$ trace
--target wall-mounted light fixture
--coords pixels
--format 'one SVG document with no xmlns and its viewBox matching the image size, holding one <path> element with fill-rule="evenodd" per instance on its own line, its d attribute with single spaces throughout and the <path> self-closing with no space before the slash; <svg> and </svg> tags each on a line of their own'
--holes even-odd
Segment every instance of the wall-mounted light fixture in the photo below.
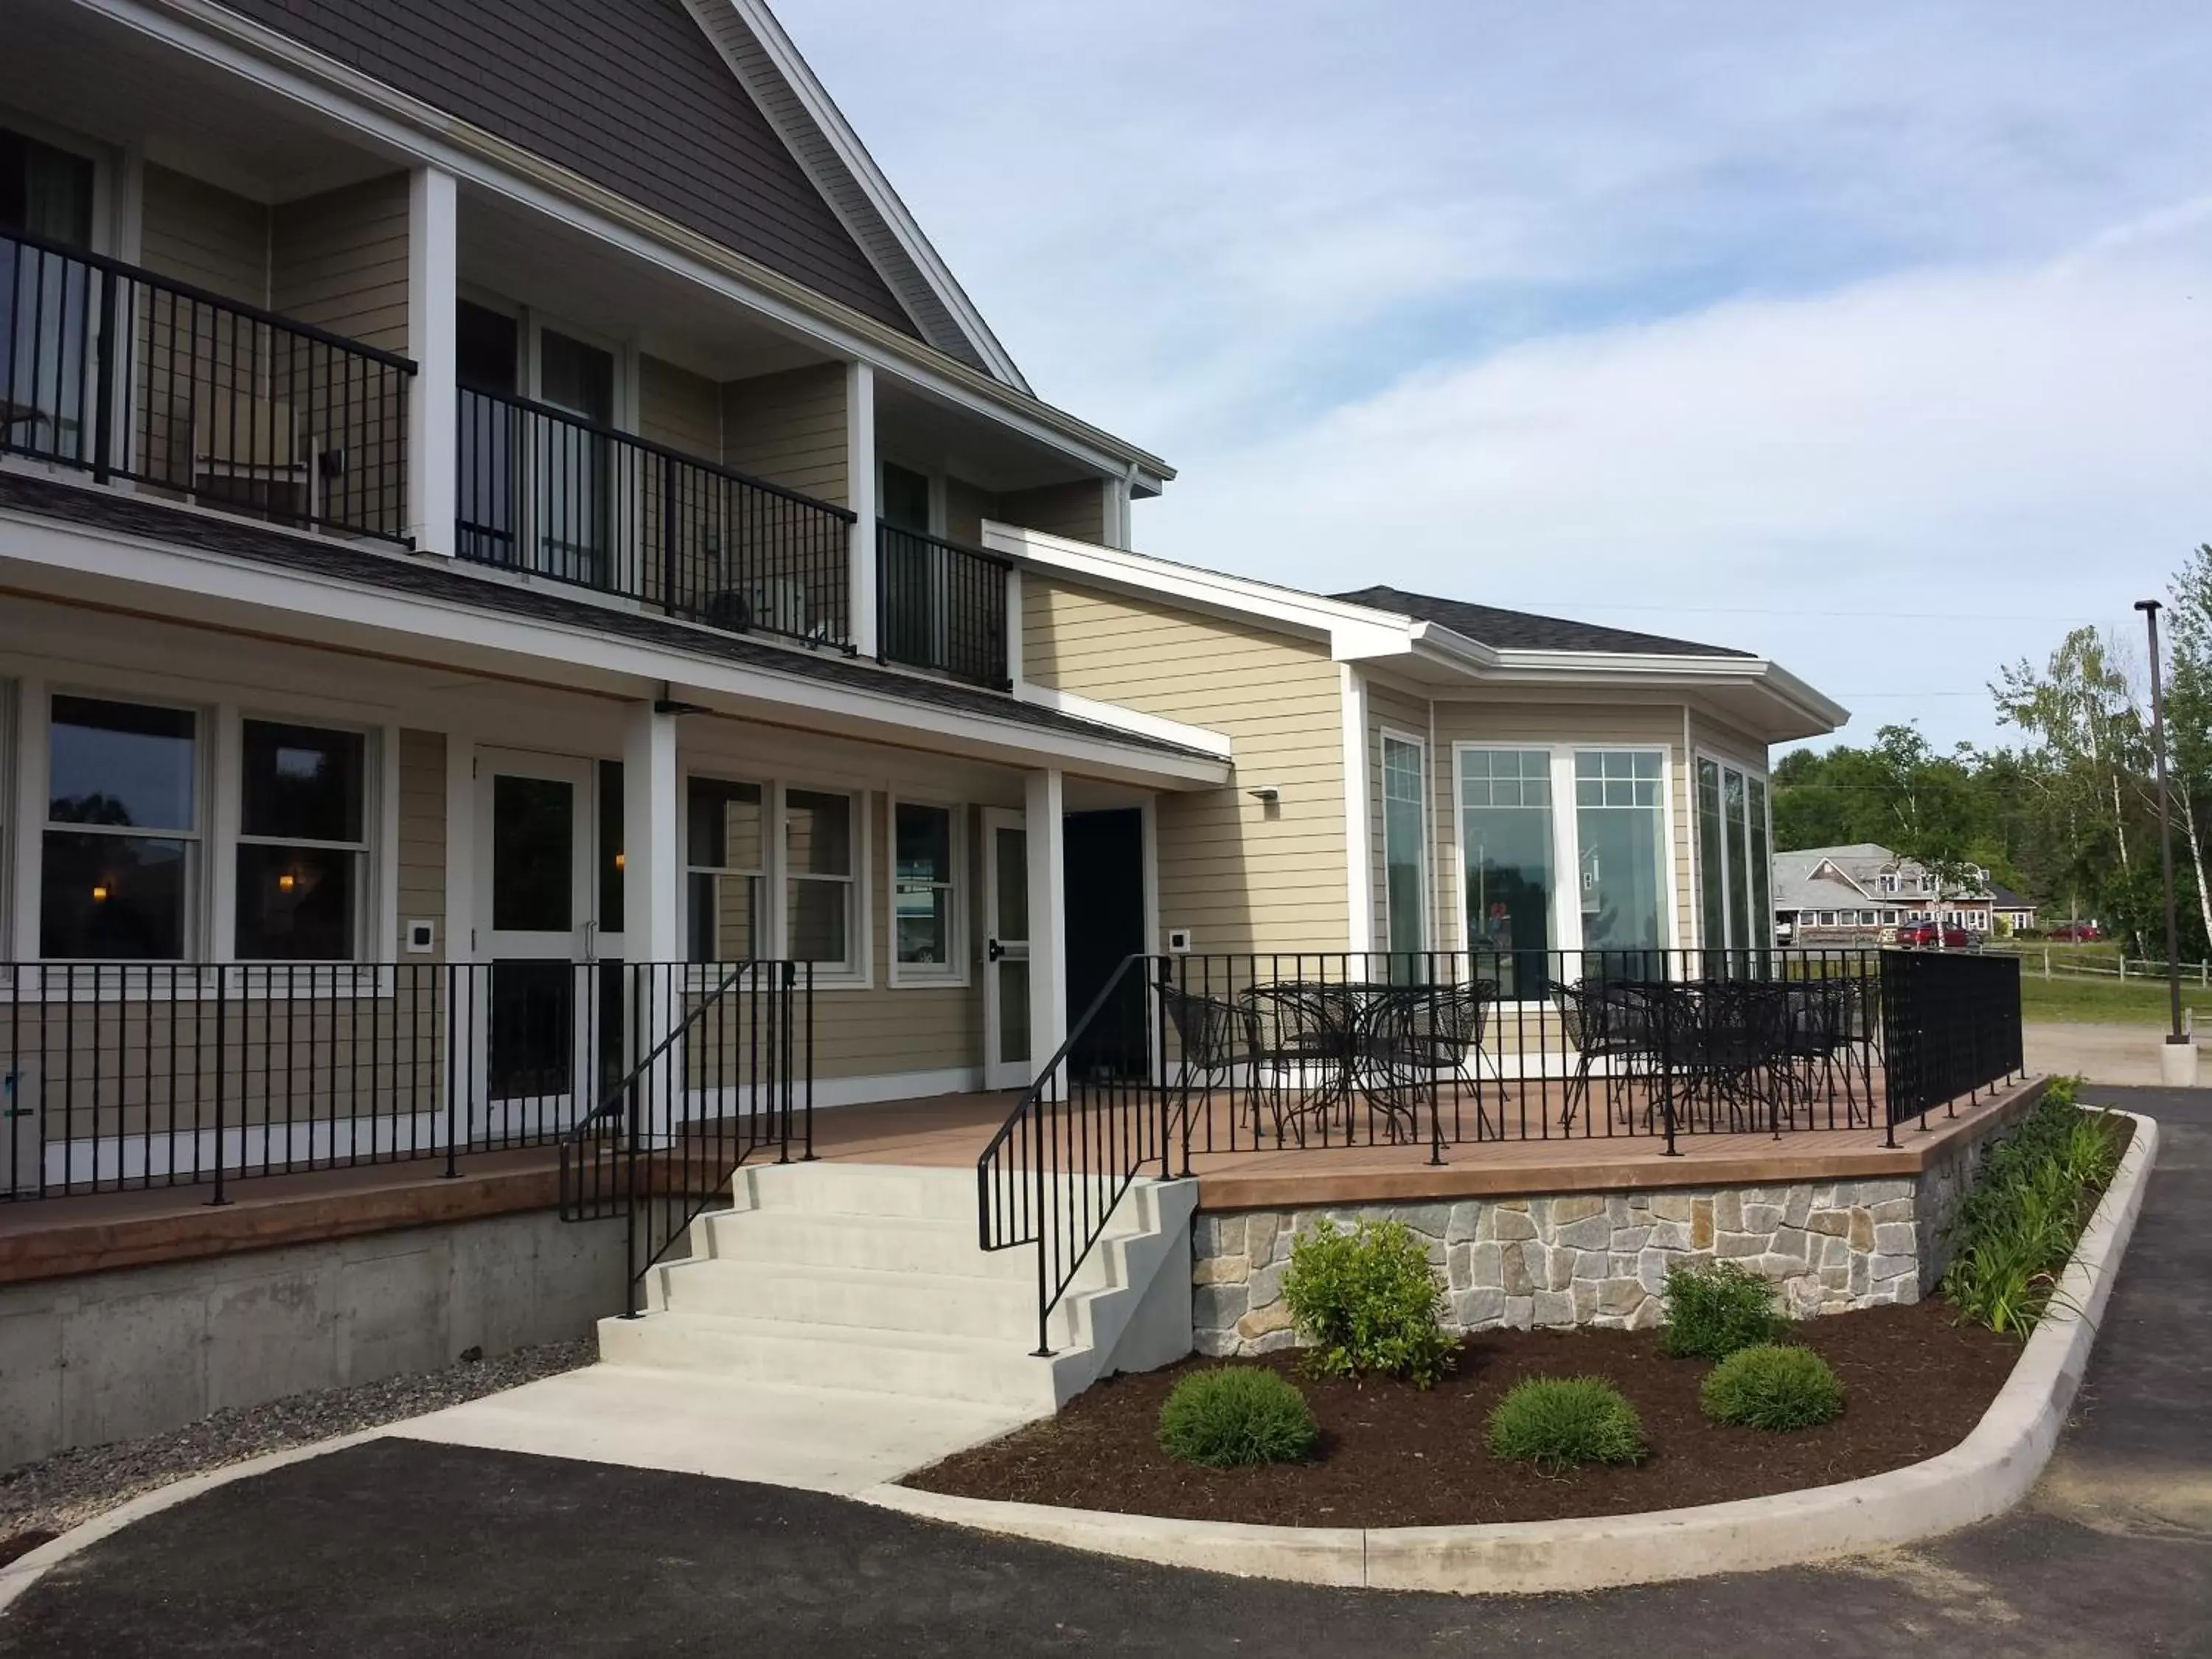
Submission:
<svg viewBox="0 0 2212 1659">
<path fill-rule="evenodd" d="M 1274 804 L 1279 801 L 1281 793 L 1279 787 L 1273 784 L 1253 786 L 1245 791 L 1250 797 L 1265 804 Z"/>
</svg>

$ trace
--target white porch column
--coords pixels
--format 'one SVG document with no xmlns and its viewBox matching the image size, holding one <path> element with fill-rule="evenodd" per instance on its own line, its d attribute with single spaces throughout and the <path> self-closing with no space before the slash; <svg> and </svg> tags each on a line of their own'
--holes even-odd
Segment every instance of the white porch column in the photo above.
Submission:
<svg viewBox="0 0 2212 1659">
<path fill-rule="evenodd" d="M 857 362 L 848 364 L 847 384 L 848 505 L 857 517 L 852 529 L 850 575 L 851 638 L 860 655 L 872 656 L 878 653 L 878 614 L 877 471 L 873 369 L 869 363 Z"/>
<path fill-rule="evenodd" d="M 416 168 L 410 177 L 408 298 L 408 354 L 417 366 L 410 390 L 407 517 L 409 532 L 418 551 L 450 556 L 454 552 L 458 499 L 457 323 L 457 185 L 453 175 L 432 167 Z"/>
<path fill-rule="evenodd" d="M 1340 663 L 1348 917 L 1346 949 L 1358 954 L 1375 950 L 1376 901 L 1372 866 L 1370 816 L 1370 782 L 1368 762 L 1368 702 L 1365 683 L 1358 668 L 1349 663 Z"/>
<path fill-rule="evenodd" d="M 678 714 L 658 712 L 651 702 L 633 703 L 627 712 L 623 747 L 623 919 L 626 957 L 633 962 L 668 963 L 684 961 L 687 945 L 683 933 L 681 826 L 683 819 L 677 749 Z"/>
<path fill-rule="evenodd" d="M 1025 799 L 1030 939 L 1030 1056 L 1033 1066 L 1040 1071 L 1068 1036 L 1065 933 L 1064 778 L 1060 769 L 1044 769 L 1025 775 Z"/>
</svg>

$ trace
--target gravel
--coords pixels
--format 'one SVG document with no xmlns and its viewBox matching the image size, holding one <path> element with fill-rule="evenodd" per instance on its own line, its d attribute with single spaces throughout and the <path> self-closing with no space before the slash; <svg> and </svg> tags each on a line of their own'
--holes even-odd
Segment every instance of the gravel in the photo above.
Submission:
<svg viewBox="0 0 2212 1659">
<path fill-rule="evenodd" d="M 520 1349 L 495 1358 L 468 1358 L 437 1371 L 399 1376 L 362 1385 L 314 1392 L 218 1412 L 169 1433 L 70 1450 L 0 1474 L 0 1563 L 143 1492 L 184 1477 L 431 1412 L 593 1363 L 597 1344 L 587 1339 Z"/>
</svg>

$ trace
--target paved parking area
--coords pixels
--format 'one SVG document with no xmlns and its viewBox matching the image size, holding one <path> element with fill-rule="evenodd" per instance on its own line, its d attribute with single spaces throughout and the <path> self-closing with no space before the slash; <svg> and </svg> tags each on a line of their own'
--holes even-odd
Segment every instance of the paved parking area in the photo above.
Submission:
<svg viewBox="0 0 2212 1659">
<path fill-rule="evenodd" d="M 1480 1600 L 1307 1589 L 1122 1564 L 934 1527 L 811 1492 L 404 1439 L 377 1441 L 220 1489 L 115 1534 L 57 1569 L 0 1621 L 0 1656 L 62 1659 L 128 1655 L 920 1654 L 1684 1654 L 2133 1656 L 2212 1652 L 2212 1092 L 2090 1091 L 2160 1116 L 2166 1133 L 2160 1165 L 2110 1308 L 2075 1423 L 2031 1503 L 2014 1514 L 1927 1547 L 1830 1568 L 1730 1577 L 1583 1597 Z"/>
</svg>

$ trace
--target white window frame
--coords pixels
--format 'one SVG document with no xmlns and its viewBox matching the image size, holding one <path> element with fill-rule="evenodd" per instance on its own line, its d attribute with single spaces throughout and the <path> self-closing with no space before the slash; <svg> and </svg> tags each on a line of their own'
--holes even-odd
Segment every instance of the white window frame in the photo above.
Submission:
<svg viewBox="0 0 2212 1659">
<path fill-rule="evenodd" d="M 856 990 L 873 988 L 874 932 L 871 898 L 872 793 L 866 788 L 831 782 L 817 782 L 802 777 L 777 780 L 775 788 L 775 938 L 779 958 L 790 959 L 788 894 L 794 879 L 848 882 L 854 892 L 848 916 L 848 960 L 845 964 L 816 963 L 812 971 L 813 988 L 818 990 Z M 851 873 L 846 877 L 793 876 L 788 855 L 788 796 L 794 792 L 847 799 L 853 814 Z"/>
<path fill-rule="evenodd" d="M 920 793 L 887 794 L 884 860 L 886 903 L 885 956 L 888 984 L 894 988 L 964 988 L 970 984 L 968 911 L 972 898 L 969 874 L 968 812 L 963 804 Z M 950 881 L 935 884 L 947 891 L 948 936 L 945 944 L 945 961 L 935 963 L 902 963 L 898 957 L 897 898 L 902 879 L 898 870 L 897 817 L 901 805 L 945 812 L 950 827 Z"/>
<path fill-rule="evenodd" d="M 359 965 L 377 961 L 386 953 L 372 946 L 393 931 L 383 926 L 383 895 L 397 883 L 385 879 L 379 854 L 383 804 L 386 797 L 385 750 L 397 743 L 382 727 L 355 721 L 274 713 L 259 708 L 220 710 L 216 769 L 219 786 L 228 792 L 227 805 L 217 817 L 219 854 L 226 868 L 222 886 L 224 908 L 210 934 L 224 948 L 221 960 L 295 969 Z M 355 947 L 350 957 L 313 960 L 246 958 L 236 955 L 236 878 L 240 848 L 247 846 L 287 846 L 355 854 L 360 858 L 361 880 L 356 900 Z M 362 841 L 357 843 L 309 841 L 250 834 L 243 827 L 244 726 L 249 721 L 354 734 L 362 738 Z"/>
<path fill-rule="evenodd" d="M 1673 746 L 1665 743 L 1611 743 L 1589 740 L 1532 741 L 1456 740 L 1451 745 L 1452 832 L 1458 894 L 1455 926 L 1463 950 L 1470 947 L 1466 907 L 1464 802 L 1461 755 L 1473 751 L 1542 752 L 1549 755 L 1553 870 L 1551 951 L 1577 954 L 1583 950 L 1579 897 L 1581 862 L 1577 827 L 1575 757 L 1583 752 L 1656 754 L 1660 758 L 1661 856 L 1667 902 L 1662 907 L 1662 938 L 1657 950 L 1674 950 L 1679 944 L 1683 900 L 1676 866 L 1675 773 Z"/>
<path fill-rule="evenodd" d="M 1698 823 L 1696 793 L 1698 765 L 1708 761 L 1720 769 L 1722 903 L 1724 930 L 1734 934 L 1738 889 L 1727 840 L 1725 775 L 1732 769 L 1745 779 L 1745 824 L 1747 848 L 1750 842 L 1750 783 L 1755 780 L 1762 786 L 1765 805 L 1765 823 L 1770 866 L 1769 891 L 1771 906 L 1772 878 L 1774 789 L 1770 771 L 1717 750 L 1699 746 L 1692 752 L 1689 775 L 1692 823 Z M 1766 922 L 1765 944 L 1705 939 L 1702 844 L 1692 861 L 1692 896 L 1700 946 L 1705 950 L 1771 948 L 1775 921 L 1771 915 Z M 1705 833 L 1699 822 L 1698 835 Z"/>
<path fill-rule="evenodd" d="M 1433 948 L 1431 915 L 1433 888 L 1430 828 L 1430 749 L 1425 737 L 1386 725 L 1379 726 L 1376 754 L 1377 806 L 1382 829 L 1376 850 L 1382 873 L 1383 932 L 1379 944 L 1386 955 L 1394 950 L 1389 879 L 1389 746 L 1395 742 L 1413 749 L 1418 757 L 1419 823 L 1416 833 L 1419 906 L 1416 918 L 1419 943 L 1409 949 L 1424 953 Z M 1459 785 L 1455 760 L 1453 785 L 1456 795 Z"/>
<path fill-rule="evenodd" d="M 775 872 L 781 820 L 776 787 L 771 781 L 708 766 L 684 766 L 679 769 L 682 816 L 684 938 L 685 957 L 690 961 L 690 881 L 695 874 L 722 878 L 750 876 L 759 883 L 755 918 L 756 945 L 763 956 L 774 957 L 779 936 L 774 930 L 778 910 Z M 692 859 L 689 799 L 694 778 L 705 781 L 750 787 L 760 791 L 762 822 L 762 861 L 758 869 L 700 865 Z M 694 961 L 693 966 L 709 965 Z"/>
<path fill-rule="evenodd" d="M 88 688 L 79 684 L 48 684 L 42 688 L 35 736 L 46 785 L 37 804 L 37 873 L 29 899 L 36 960 L 44 964 L 143 968 L 202 965 L 228 961 L 224 939 L 211 923 L 224 914 L 217 901 L 229 892 L 228 872 L 217 880 L 223 853 L 212 817 L 214 803 L 223 799 L 222 769 L 216 760 L 224 711 L 190 699 Z M 51 818 L 52 702 L 61 696 L 185 713 L 192 717 L 193 823 L 186 830 L 160 828 L 110 830 L 102 826 L 57 823 Z M 114 958 L 50 957 L 45 953 L 43 934 L 44 847 L 50 833 L 108 835 L 117 839 L 180 841 L 188 843 L 181 957 L 174 958 Z"/>
</svg>

